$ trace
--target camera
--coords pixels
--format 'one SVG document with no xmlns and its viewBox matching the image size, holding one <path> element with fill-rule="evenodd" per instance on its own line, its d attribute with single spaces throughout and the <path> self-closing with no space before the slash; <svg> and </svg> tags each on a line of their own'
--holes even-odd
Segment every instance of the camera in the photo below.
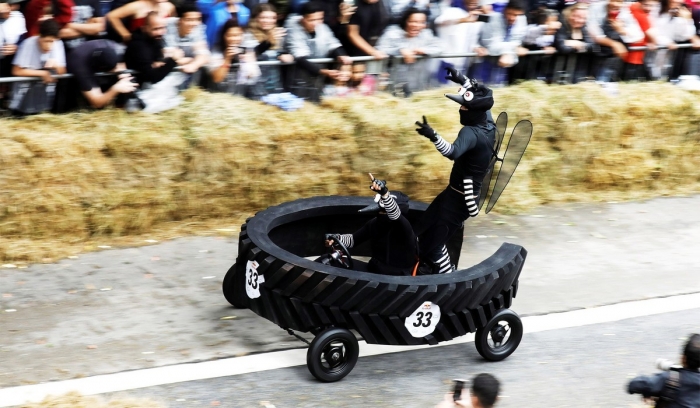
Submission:
<svg viewBox="0 0 700 408">
<path fill-rule="evenodd" d="M 656 360 L 656 367 L 660 370 L 664 371 L 677 370 L 681 368 L 682 368 L 682 366 L 672 361 L 667 359 L 660 358 Z"/>
<path fill-rule="evenodd" d="M 462 391 L 466 380 L 460 379 L 454 379 L 453 382 L 453 400 L 458 402 L 461 398 Z"/>
</svg>

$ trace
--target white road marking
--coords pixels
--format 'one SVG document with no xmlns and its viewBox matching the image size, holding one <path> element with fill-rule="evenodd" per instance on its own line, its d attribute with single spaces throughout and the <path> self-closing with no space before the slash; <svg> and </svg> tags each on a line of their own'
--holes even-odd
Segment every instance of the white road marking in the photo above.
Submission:
<svg viewBox="0 0 700 408">
<path fill-rule="evenodd" d="M 175 383 L 237 375 L 302 365 L 306 364 L 306 348 L 238 357 L 206 362 L 176 365 L 96 376 L 85 378 L 0 389 L 0 407 L 8 407 L 31 402 L 38 402 L 50 395 L 61 395 L 71 391 L 76 391 L 84 395 L 93 395 Z M 526 317 L 522 319 L 525 333 L 530 333 L 618 321 L 633 318 L 700 308 L 700 293 L 628 302 L 553 314 Z M 474 334 L 468 334 L 457 339 L 434 346 L 395 346 L 369 345 L 360 341 L 360 357 L 460 344 L 474 341 Z"/>
</svg>

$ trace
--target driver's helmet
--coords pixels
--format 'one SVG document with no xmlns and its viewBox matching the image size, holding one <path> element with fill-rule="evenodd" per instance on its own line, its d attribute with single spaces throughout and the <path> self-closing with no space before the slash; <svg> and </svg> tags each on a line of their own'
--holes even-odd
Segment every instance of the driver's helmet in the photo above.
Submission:
<svg viewBox="0 0 700 408">
<path fill-rule="evenodd" d="M 397 203 L 402 214 L 406 215 L 409 210 L 409 197 L 405 194 L 399 191 L 392 191 L 388 194 L 394 198 Z M 381 200 L 381 196 L 377 194 L 374 199 L 375 203 L 361 209 L 357 212 L 364 213 L 378 213 L 384 210 L 384 206 Z"/>
</svg>

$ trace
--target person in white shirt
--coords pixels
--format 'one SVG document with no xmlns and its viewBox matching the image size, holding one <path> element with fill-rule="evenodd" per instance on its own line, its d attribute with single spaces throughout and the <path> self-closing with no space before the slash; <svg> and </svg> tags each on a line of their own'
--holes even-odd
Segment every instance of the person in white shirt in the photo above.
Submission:
<svg viewBox="0 0 700 408">
<path fill-rule="evenodd" d="M 58 23 L 52 19 L 48 19 L 41 22 L 39 26 L 39 36 L 29 37 L 21 43 L 13 61 L 12 75 L 26 77 L 40 77 L 44 86 L 36 82 L 15 82 L 13 92 L 13 96 L 9 109 L 23 113 L 38 113 L 50 109 L 52 105 L 55 92 L 55 85 L 56 79 L 53 75 L 61 75 L 66 73 L 66 60 L 63 42 L 58 39 L 59 27 Z"/>
<path fill-rule="evenodd" d="M 670 70 L 674 53 L 668 50 L 676 50 L 678 43 L 692 42 L 694 48 L 700 47 L 700 38 L 697 36 L 692 14 L 680 0 L 661 0 L 659 11 L 650 13 L 650 18 L 657 46 L 662 47 L 658 49 L 653 57 L 648 59 L 649 63 L 649 68 L 652 78 L 657 79 L 664 77 L 670 74 Z"/>
<path fill-rule="evenodd" d="M 12 75 L 12 61 L 17 50 L 17 44 L 20 38 L 26 31 L 26 25 L 24 16 L 19 10 L 19 4 L 22 0 L 0 0 L 0 77 L 8 77 Z M 9 84 L 0 84 L 0 100 L 4 101 L 10 88 Z M 4 102 L 0 107 L 5 107 Z"/>
</svg>

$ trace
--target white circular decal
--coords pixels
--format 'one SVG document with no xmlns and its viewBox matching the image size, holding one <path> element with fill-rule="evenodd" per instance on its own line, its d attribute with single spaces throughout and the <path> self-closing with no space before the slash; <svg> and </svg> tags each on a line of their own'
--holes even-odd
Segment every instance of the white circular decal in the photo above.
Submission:
<svg viewBox="0 0 700 408">
<path fill-rule="evenodd" d="M 439 306 L 433 303 L 428 301 L 419 306 L 412 314 L 405 319 L 405 326 L 412 336 L 418 338 L 424 337 L 432 333 L 435 329 L 440 319 L 441 315 Z"/>
<path fill-rule="evenodd" d="M 246 267 L 246 292 L 249 298 L 254 299 L 260 297 L 260 284 L 264 283 L 264 276 L 258 274 L 257 269 L 259 265 L 256 261 L 248 261 Z"/>
<path fill-rule="evenodd" d="M 473 100 L 474 96 L 474 94 L 472 92 L 468 91 L 463 95 L 463 97 L 465 101 L 469 101 Z"/>
</svg>

